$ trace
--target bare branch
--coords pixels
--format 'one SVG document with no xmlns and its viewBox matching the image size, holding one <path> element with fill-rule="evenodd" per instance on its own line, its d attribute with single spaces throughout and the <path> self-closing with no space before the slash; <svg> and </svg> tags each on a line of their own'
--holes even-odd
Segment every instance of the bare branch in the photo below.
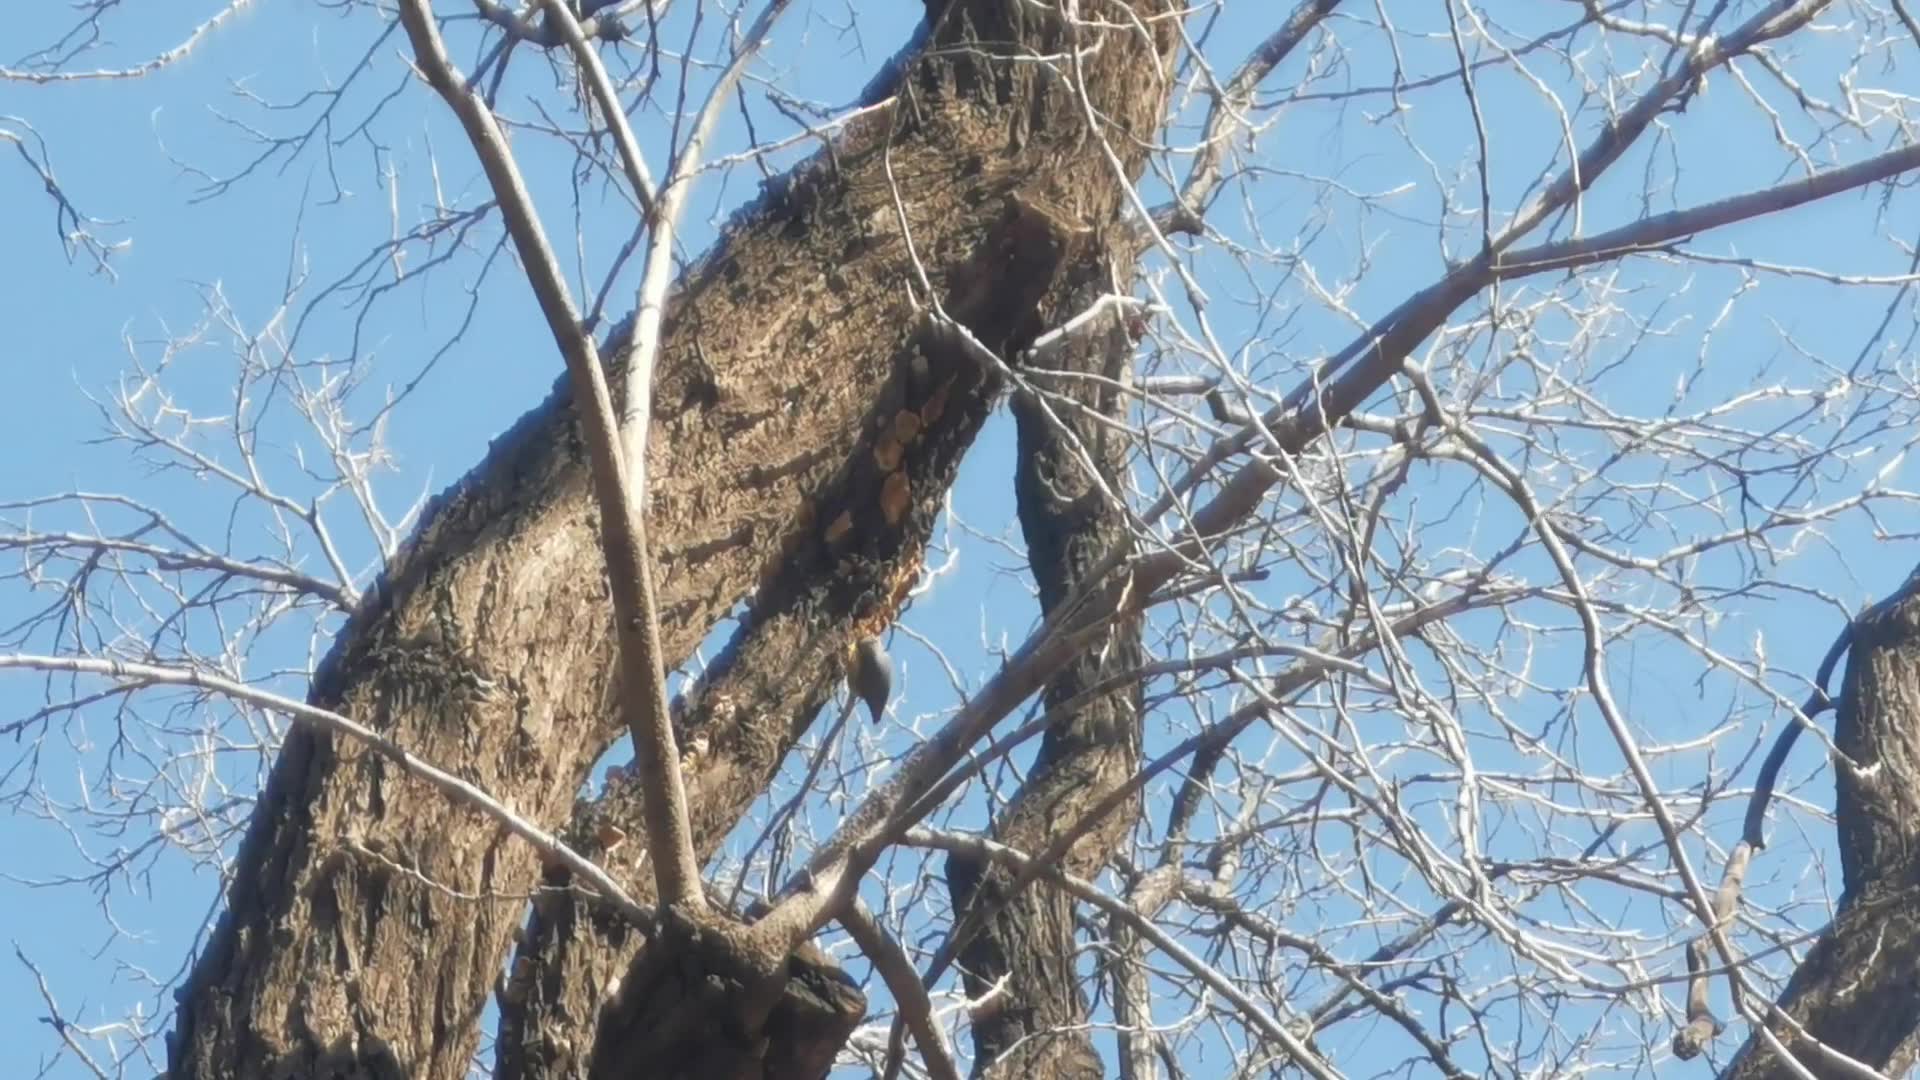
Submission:
<svg viewBox="0 0 1920 1080">
<path fill-rule="evenodd" d="M 1264 1010 L 1223 975 L 1117 898 L 1111 897 L 1088 882 L 1054 871 L 1041 871 L 1041 878 L 1126 924 L 1135 933 L 1232 1004 L 1263 1035 L 1282 1046 L 1308 1075 L 1328 1080 L 1338 1074 L 1285 1025 Z M 983 860 L 1001 861 L 1019 871 L 1026 871 L 1031 863 L 1027 855 L 985 839 L 917 829 L 905 833 L 905 843 L 962 852 Z"/>
<path fill-rule="evenodd" d="M 65 672 L 109 678 L 126 687 L 180 686 L 215 692 L 231 699 L 266 708 L 330 734 L 350 738 L 374 750 L 409 774 L 434 786 L 458 803 L 471 807 L 529 843 L 540 855 L 563 865 L 592 886 L 643 929 L 651 923 L 652 913 L 631 899 L 607 872 L 571 849 L 555 837 L 505 807 L 482 789 L 425 761 L 387 737 L 343 715 L 201 671 L 106 659 L 16 654 L 0 654 L 0 669 Z"/>
<path fill-rule="evenodd" d="M 77 71 L 63 70 L 57 65 L 68 57 L 44 51 L 36 56 L 40 64 L 22 69 L 0 67 L 0 80 L 45 84 L 67 82 L 136 79 L 152 74 L 191 55 L 202 42 L 253 4 L 253 0 L 230 0 L 226 5 L 191 31 L 181 43 L 135 66 Z M 97 10 L 84 24 L 97 34 Z"/>
<path fill-rule="evenodd" d="M 840 920 L 863 953 L 871 960 L 893 994 L 904 1023 L 913 1034 L 929 1074 L 936 1080 L 959 1080 L 960 1075 L 944 1035 L 933 1013 L 931 1000 L 905 952 L 879 924 L 864 902 L 857 902 L 841 913 Z"/>
<path fill-rule="evenodd" d="M 661 343 L 661 326 L 673 273 L 673 257 L 678 222 L 719 113 L 749 61 L 764 42 L 774 23 L 790 0 L 770 0 L 746 32 L 695 119 L 684 144 L 677 151 L 650 220 L 647 246 L 635 309 L 626 399 L 621 421 L 628 472 L 635 498 L 644 506 L 647 492 L 646 449 L 652 414 L 651 377 Z M 556 7 L 561 0 L 541 0 Z"/>
<path fill-rule="evenodd" d="M 564 358 L 575 389 L 575 401 L 591 452 L 595 495 L 600 508 L 601 539 L 609 570 L 625 688 L 623 700 L 644 793 L 647 832 L 661 902 L 698 911 L 706 905 L 694 852 L 677 747 L 668 706 L 643 508 L 634 493 L 604 372 L 594 340 L 582 326 L 562 275 L 492 111 L 453 69 L 426 0 L 405 0 L 400 12 L 423 76 L 457 114 L 488 176 L 550 330 Z"/>
</svg>

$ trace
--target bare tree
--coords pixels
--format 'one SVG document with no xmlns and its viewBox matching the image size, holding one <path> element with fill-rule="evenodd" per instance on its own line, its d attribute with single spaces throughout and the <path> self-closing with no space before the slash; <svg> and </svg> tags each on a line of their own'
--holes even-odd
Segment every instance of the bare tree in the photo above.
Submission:
<svg viewBox="0 0 1920 1080">
<path fill-rule="evenodd" d="M 293 91 L 241 81 L 217 123 L 240 143 L 158 142 L 192 200 L 237 207 L 275 176 L 305 175 L 274 300 L 202 287 L 198 326 L 126 340 L 128 375 L 96 402 L 107 440 L 158 479 L 120 492 L 90 484 L 6 502 L 8 685 L 30 686 L 0 791 L 23 824 L 70 839 L 84 869 L 13 870 L 28 887 L 91 890 L 118 949 L 122 903 L 189 867 L 218 875 L 178 971 L 146 972 L 124 1013 L 79 1012 L 48 941 L 15 949 L 48 1031 L 42 1061 L 110 1076 L 821 1076 L 836 1064 L 889 1076 L 1531 1075 L 1715 1068 L 1740 1077 L 1902 1073 L 1915 1058 L 1911 656 L 1915 414 L 1912 96 L 1902 87 L 1920 31 L 1900 0 L 1585 0 L 1578 4 L 927 0 L 920 23 L 818 4 L 700 0 L 358 0 L 269 16 L 242 0 L 210 9 L 137 56 L 114 42 L 116 4 L 88 2 L 0 74 L 27 114 L 82 82 L 173 79 L 249 34 L 301 23 L 350 65 Z M 449 366 L 558 374 L 559 382 L 438 497 L 395 505 L 406 427 L 463 413 L 482 390 Z M 50 205 L 66 256 L 109 267 L 111 180 L 52 170 L 78 129 L 0 119 Z M 884 641 L 896 676 L 876 727 L 829 703 Z M 1021 559 L 1038 607 L 977 597 Z M 971 495 L 975 443 L 1011 467 Z"/>
</svg>

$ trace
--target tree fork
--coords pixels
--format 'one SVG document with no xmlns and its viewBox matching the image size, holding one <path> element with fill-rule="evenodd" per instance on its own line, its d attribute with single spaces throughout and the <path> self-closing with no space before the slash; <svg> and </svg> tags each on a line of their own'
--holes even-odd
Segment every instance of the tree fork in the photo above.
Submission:
<svg viewBox="0 0 1920 1080">
<path fill-rule="evenodd" d="M 659 573 L 662 655 L 674 666 L 741 595 L 766 585 L 814 496 L 853 455 L 901 337 L 901 285 L 921 269 L 943 286 L 973 256 L 1014 192 L 1084 221 L 1110 220 L 1120 204 L 1119 181 L 1087 136 L 1080 104 L 1059 71 L 996 59 L 1007 51 L 1057 55 L 1070 30 L 1056 17 L 989 0 L 938 5 L 930 49 L 903 84 L 911 109 L 880 110 L 844 135 L 831 161 L 816 160 L 771 185 L 685 278 L 668 308 L 654 391 L 648 518 Z M 236 858 L 226 909 L 184 986 L 168 1056 L 171 1076 L 465 1076 L 485 1000 L 539 873 L 535 858 L 496 829 L 357 747 L 299 729 L 289 734 Z M 315 674 L 309 700 L 369 722 L 418 754 L 483 786 L 536 822 L 564 820 L 587 770 L 616 735 L 613 641 L 584 457 L 564 386 L 500 438 L 476 470 L 435 501 Z M 1076 71 L 1130 170 L 1144 159 L 1134 140 L 1157 126 L 1171 87 L 1160 66 L 1174 39 L 1159 0 L 1085 5 L 1108 36 Z M 791 741 L 796 722 L 788 716 L 758 737 L 776 748 Z M 625 383 L 617 360 L 611 375 L 617 399 Z M 711 749 L 705 769 L 731 769 Z"/>
<path fill-rule="evenodd" d="M 939 342 L 943 332 L 929 322 L 893 359 L 897 374 L 882 388 L 865 429 L 871 435 L 825 492 L 811 529 L 794 537 L 783 574 L 763 587 L 739 631 L 688 696 L 680 718 L 693 806 L 694 843 L 701 858 L 710 857 L 768 782 L 839 681 L 849 639 L 877 632 L 893 619 L 920 570 L 923 550 L 966 449 L 988 416 L 1000 380 L 995 372 Z M 623 987 L 659 967 L 654 951 L 685 946 L 707 951 L 713 937 L 645 943 L 588 897 L 537 905 L 513 966 L 521 989 L 503 1004 L 499 1077 L 572 1075 L 548 1048 L 590 1045 L 614 1031 L 667 1030 L 670 1022 L 637 1015 L 663 1002 L 627 992 L 605 1012 L 595 1010 L 601 986 L 564 977 L 569 970 L 613 971 L 631 963 Z M 1018 200 L 1010 200 L 969 269 L 957 273 L 947 307 L 979 333 L 1010 340 L 1030 315 L 1055 274 L 1063 244 L 1058 232 Z M 584 842 L 610 823 L 617 835 L 638 835 L 637 785 L 627 778 L 611 784 L 604 798 L 577 808 L 573 832 Z M 741 989 L 739 1031 L 751 1031 L 763 1020 L 749 982 L 722 977 Z M 723 947 L 711 956 L 729 971 L 737 966 Z M 639 875 L 625 874 L 636 892 L 645 893 Z"/>
</svg>

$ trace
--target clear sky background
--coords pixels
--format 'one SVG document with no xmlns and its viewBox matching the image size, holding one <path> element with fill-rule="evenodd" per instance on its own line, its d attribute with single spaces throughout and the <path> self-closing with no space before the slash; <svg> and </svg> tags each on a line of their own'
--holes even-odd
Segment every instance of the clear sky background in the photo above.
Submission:
<svg viewBox="0 0 1920 1080">
<path fill-rule="evenodd" d="M 102 409 L 135 365 L 167 366 L 166 387 L 196 413 L 229 407 L 236 352 L 251 336 L 366 373 L 345 403 L 363 418 L 398 400 L 380 433 L 393 458 L 376 494 L 395 520 L 477 462 L 491 439 L 547 393 L 562 367 L 491 220 L 459 247 L 408 244 L 399 281 L 379 244 L 436 205 L 470 209 L 487 198 L 483 179 L 440 102 L 406 74 L 403 39 L 370 10 L 260 2 L 210 33 L 184 58 L 144 78 L 38 85 L 0 79 L 0 128 L 21 117 L 40 134 L 62 187 L 116 249 L 108 275 L 65 255 L 40 179 L 0 143 L 0 503 L 67 491 L 130 492 L 238 554 L 273 547 L 276 527 L 216 478 L 153 469 L 120 442 L 102 441 Z M 1261 160 L 1214 222 L 1230 240 L 1272 253 L 1297 244 L 1351 316 L 1300 280 L 1278 285 L 1216 247 L 1190 263 L 1214 301 L 1208 317 L 1240 371 L 1274 393 L 1292 389 L 1307 359 L 1330 352 L 1477 244 L 1478 222 L 1453 214 L 1437 244 L 1443 190 L 1477 194 L 1472 120 L 1457 88 L 1364 94 L 1292 104 L 1260 137 Z M 166 817 L 155 804 L 120 827 L 94 814 L 104 786 L 154 780 L 200 725 L 215 724 L 236 742 L 208 756 L 207 783 L 229 785 L 235 821 L 266 757 L 244 747 L 247 717 L 199 708 L 171 714 L 172 731 L 116 745 L 121 718 L 105 708 L 0 743 L 0 920 L 71 1018 L 99 1025 L 170 1005 L 166 992 L 215 907 L 216 880 L 166 844 L 134 851 Z M 1905 289 L 1771 278 L 1747 292 L 1736 268 L 1635 261 L 1607 273 L 1623 310 L 1614 332 L 1640 341 L 1594 390 L 1620 409 L 1715 401 L 1776 382 L 1817 385 L 1820 362 L 1911 365 L 1912 306 Z M 952 710 L 1034 621 L 1010 491 L 1012 435 L 1002 415 L 970 454 L 932 562 L 950 560 L 892 638 L 907 695 L 867 753 L 895 751 Z M 1714 643 L 1742 659 L 1759 651 L 1782 672 L 1809 672 L 1848 608 L 1886 593 L 1912 569 L 1912 508 L 1893 508 L 1876 523 L 1858 514 L 1809 534 L 1768 577 L 1781 586 L 1724 602 Z M 1749 93 L 1723 77 L 1610 175 L 1583 205 L 1587 232 L 1796 176 L 1765 108 L 1779 88 Z M 796 3 L 745 93 L 760 137 L 792 129 L 765 102 L 769 87 L 819 103 L 847 103 L 912 30 L 917 2 Z M 1903 274 L 1920 218 L 1907 190 L 1875 188 L 1701 238 L 1697 249 L 1860 274 Z M 1781 722 L 1742 690 L 1650 637 L 1635 636 L 1612 653 L 1616 686 L 1649 742 L 1688 743 L 1738 721 L 1710 751 L 1716 767 L 1757 747 Z M 1490 198 L 1498 214 L 1524 202 L 1559 159 L 1560 118 L 1524 80 L 1492 73 L 1478 87 L 1491 138 Z M 1398 62 L 1409 79 L 1452 69 L 1443 4 L 1389 5 L 1403 34 L 1398 58 L 1355 25 L 1338 88 L 1386 87 Z M 134 65 L 174 47 L 222 4 L 197 0 L 111 11 L 105 42 L 71 68 Z M 1827 832 L 1784 828 L 1755 867 L 1754 894 L 1813 898 L 1839 882 Z M 283 398 L 264 399 L 262 453 L 275 488 L 300 501 L 322 488 L 326 457 Z M 578 296 L 596 287 L 633 220 L 619 195 L 596 179 L 581 183 Z M 291 617 L 251 651 L 246 676 L 294 696 L 332 629 Z M 33 972 L 0 956 L 0 1012 L 20 1025 L 3 1054 L 31 1064 L 57 1051 Z M 1276 23 L 1278 5 L 1234 2 L 1189 28 L 1223 72 Z M 705 250 L 729 211 L 754 194 L 761 174 L 747 161 L 706 178 L 687 221 L 685 255 Z M 515 136 L 555 234 L 573 229 L 571 154 L 535 132 Z M 1841 14 L 1793 55 L 1794 73 L 1823 96 L 1867 36 Z M 67 5 L 27 4 L 0 38 L 0 67 L 22 67 L 74 23 Z M 1516 520 L 1495 509 L 1471 522 L 1434 513 L 1428 546 L 1487 551 L 1512 538 Z M 344 497 L 325 506 L 345 563 L 364 584 L 379 549 Z M 1486 6 L 1518 39 L 1565 24 L 1578 6 L 1514 0 Z M 51 692 L 43 679 L 0 673 L 0 726 L 33 713 Z M 1837 126 L 1825 137 L 1794 129 L 1821 164 L 1854 160 L 1884 146 Z M 520 59 L 501 100 L 565 102 L 543 61 Z M 1836 492 L 1905 448 L 1890 436 L 1833 465 Z M 1377 1030 L 1353 1024 L 1322 1044 L 1347 1062 L 1390 1064 L 1397 1050 L 1358 1050 Z M 1225 694 L 1151 719 L 1148 751 L 1171 744 L 1194 713 L 1226 708 Z M 51 600 L 12 577 L 0 582 L 0 628 Z M 0 518 L 46 530 L 84 526 L 71 508 L 10 506 Z M 1910 41 L 1875 85 L 1920 95 L 1920 57 Z M 1554 689 L 1578 683 L 1577 649 L 1542 654 L 1534 675 Z M 1797 762 L 1807 800 L 1830 807 L 1831 785 L 1808 745 Z M 1710 753 L 1662 758 L 1663 779 L 1685 785 Z M 1267 82 L 1263 100 L 1286 96 L 1306 64 L 1298 57 Z M 131 862 L 104 882 L 60 882 L 133 850 Z M 738 109 L 721 126 L 720 154 L 749 144 Z M 640 131 L 657 163 L 671 133 L 649 112 Z M 0 640 L 0 651 L 51 649 L 58 643 L 42 632 Z M 1465 490 L 1441 476 L 1424 495 L 1439 508 Z M 1704 565 L 1701 579 L 1732 582 L 1748 571 L 1731 563 Z M 471 25 L 453 30 L 462 67 L 474 65 Z M 977 791 L 952 820 L 977 826 L 986 805 Z M 703 30 L 694 55 L 717 56 L 717 20 Z M 1543 60 L 1568 98 L 1581 76 Z M 1666 917 L 1623 901 L 1622 923 Z M 608 311 L 630 309 L 631 266 Z M 1280 573 L 1269 584 L 1275 598 L 1305 587 Z M 1206 106 L 1196 91 L 1181 98 L 1189 125 Z M 1604 758 L 1607 744 L 1581 735 L 1578 749 Z M 1899 314 L 1886 337 L 1874 333 L 1890 303 Z M 1777 689 L 1797 698 L 1805 687 L 1783 673 Z M 778 172 L 802 151 L 784 150 L 766 163 Z M 1718 860 L 1696 850 L 1696 861 L 1717 881 Z M 1159 201 L 1166 177 L 1148 178 L 1148 201 Z M 86 1075 L 70 1057 L 49 1075 Z M 1276 773 L 1296 764 L 1263 750 Z M 1915 487 L 1904 465 L 1888 481 Z"/>
</svg>

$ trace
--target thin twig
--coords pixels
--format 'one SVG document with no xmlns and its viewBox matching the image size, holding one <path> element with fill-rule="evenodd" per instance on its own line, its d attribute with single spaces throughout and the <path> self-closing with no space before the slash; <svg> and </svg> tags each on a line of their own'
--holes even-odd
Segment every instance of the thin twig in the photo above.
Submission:
<svg viewBox="0 0 1920 1080">
<path fill-rule="evenodd" d="M 350 738 L 394 762 L 403 771 L 440 789 L 456 802 L 473 808 L 523 839 L 548 860 L 562 865 L 601 892 L 607 901 L 643 929 L 651 925 L 652 912 L 632 899 L 610 874 L 554 836 L 503 805 L 483 789 L 424 760 L 385 735 L 343 715 L 202 671 L 101 658 L 15 654 L 0 654 L 0 669 L 22 669 L 101 676 L 134 688 L 157 685 L 180 686 L 209 691 L 279 713 L 315 729 Z"/>
</svg>

